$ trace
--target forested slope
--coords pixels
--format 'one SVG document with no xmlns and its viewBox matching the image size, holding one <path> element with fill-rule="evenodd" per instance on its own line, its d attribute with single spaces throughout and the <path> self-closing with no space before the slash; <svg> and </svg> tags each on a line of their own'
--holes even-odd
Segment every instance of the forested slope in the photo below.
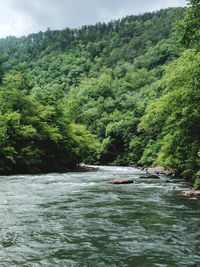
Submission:
<svg viewBox="0 0 200 267">
<path fill-rule="evenodd" d="M 10 37 L 0 40 L 1 65 L 0 72 L 1 87 L 0 92 L 1 126 L 0 131 L 1 152 L 0 168 L 1 173 L 46 171 L 53 171 L 64 170 L 73 166 L 82 161 L 91 163 L 127 165 L 161 165 L 173 168 L 177 175 L 193 180 L 199 169 L 200 131 L 199 121 L 200 117 L 200 102 L 199 81 L 200 65 L 199 46 L 199 1 L 191 1 L 192 7 L 186 11 L 181 8 L 172 8 L 152 13 L 147 13 L 137 16 L 129 16 L 106 24 L 100 23 L 93 26 L 84 26 L 79 29 L 65 29 L 61 31 L 53 31 L 49 29 L 43 33 L 34 34 L 20 38 Z"/>
</svg>

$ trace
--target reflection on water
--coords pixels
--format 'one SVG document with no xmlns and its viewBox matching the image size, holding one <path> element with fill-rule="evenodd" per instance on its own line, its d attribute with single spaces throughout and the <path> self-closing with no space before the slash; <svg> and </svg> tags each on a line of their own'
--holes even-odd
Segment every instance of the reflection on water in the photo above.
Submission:
<svg viewBox="0 0 200 267">
<path fill-rule="evenodd" d="M 46 266 L 50 267 L 59 266 L 108 266 L 153 267 L 200 266 L 200 201 L 193 199 L 185 199 L 179 196 L 179 192 L 184 183 L 174 184 L 165 183 L 166 179 L 156 180 L 143 180 L 138 178 L 143 172 L 133 168 L 119 167 L 100 167 L 98 172 L 55 174 L 28 176 L 24 175 L 18 176 L 1 177 L 0 198 L 0 266 L 10 267 L 14 266 L 27 267 Z M 105 182 L 113 178 L 131 178 L 135 180 L 135 184 L 125 185 L 110 185 Z"/>
</svg>

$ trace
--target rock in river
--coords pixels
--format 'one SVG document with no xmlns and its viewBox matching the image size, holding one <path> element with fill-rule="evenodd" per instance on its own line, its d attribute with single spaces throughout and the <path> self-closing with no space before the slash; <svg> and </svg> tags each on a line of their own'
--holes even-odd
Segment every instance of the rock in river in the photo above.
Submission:
<svg viewBox="0 0 200 267">
<path fill-rule="evenodd" d="M 126 179 L 120 178 L 122 179 L 115 179 L 107 182 L 110 184 L 131 184 L 135 182 L 131 179 Z"/>
<path fill-rule="evenodd" d="M 146 169 L 147 173 L 151 174 L 160 175 L 171 175 L 173 174 L 171 169 L 157 166 L 158 167 L 150 167 Z"/>
<path fill-rule="evenodd" d="M 157 175 L 154 174 L 150 175 L 141 176 L 138 178 L 145 179 L 159 179 L 161 178 Z"/>
<path fill-rule="evenodd" d="M 190 190 L 183 191 L 182 190 L 181 195 L 185 197 L 190 197 L 188 198 L 193 197 L 200 197 L 200 190 L 196 190 L 192 189 Z"/>
</svg>

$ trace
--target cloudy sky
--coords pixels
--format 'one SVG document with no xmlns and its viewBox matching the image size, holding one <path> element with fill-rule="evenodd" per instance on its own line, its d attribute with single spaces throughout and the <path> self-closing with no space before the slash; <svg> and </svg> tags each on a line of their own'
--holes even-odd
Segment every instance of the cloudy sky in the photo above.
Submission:
<svg viewBox="0 0 200 267">
<path fill-rule="evenodd" d="M 67 27 L 79 27 L 82 25 L 92 24 L 98 22 L 105 22 L 128 15 L 142 13 L 149 11 L 157 10 L 164 8 L 178 6 L 186 6 L 186 0 L 0 0 L 0 37 L 11 35 L 19 36 L 26 35 L 33 32 L 44 31 L 49 27 L 52 29 L 61 29 Z"/>
</svg>

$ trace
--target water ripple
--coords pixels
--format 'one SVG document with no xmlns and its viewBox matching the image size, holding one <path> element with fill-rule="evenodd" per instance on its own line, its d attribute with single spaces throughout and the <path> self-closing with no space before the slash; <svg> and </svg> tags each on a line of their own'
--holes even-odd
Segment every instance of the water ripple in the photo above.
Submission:
<svg viewBox="0 0 200 267">
<path fill-rule="evenodd" d="M 178 193 L 185 185 L 181 183 L 173 184 L 166 184 L 164 179 L 143 181 L 138 176 L 144 175 L 143 171 L 129 167 L 108 167 L 100 166 L 97 172 L 37 175 L 1 176 L 0 197 L 0 266 L 7 267 L 17 266 L 24 267 L 50 266 L 97 267 L 111 266 L 150 267 L 177 267 L 199 266 L 200 258 L 200 204 L 199 200 L 182 199 Z M 136 183 L 128 185 L 108 185 L 106 182 L 114 178 L 133 178 Z"/>
</svg>

